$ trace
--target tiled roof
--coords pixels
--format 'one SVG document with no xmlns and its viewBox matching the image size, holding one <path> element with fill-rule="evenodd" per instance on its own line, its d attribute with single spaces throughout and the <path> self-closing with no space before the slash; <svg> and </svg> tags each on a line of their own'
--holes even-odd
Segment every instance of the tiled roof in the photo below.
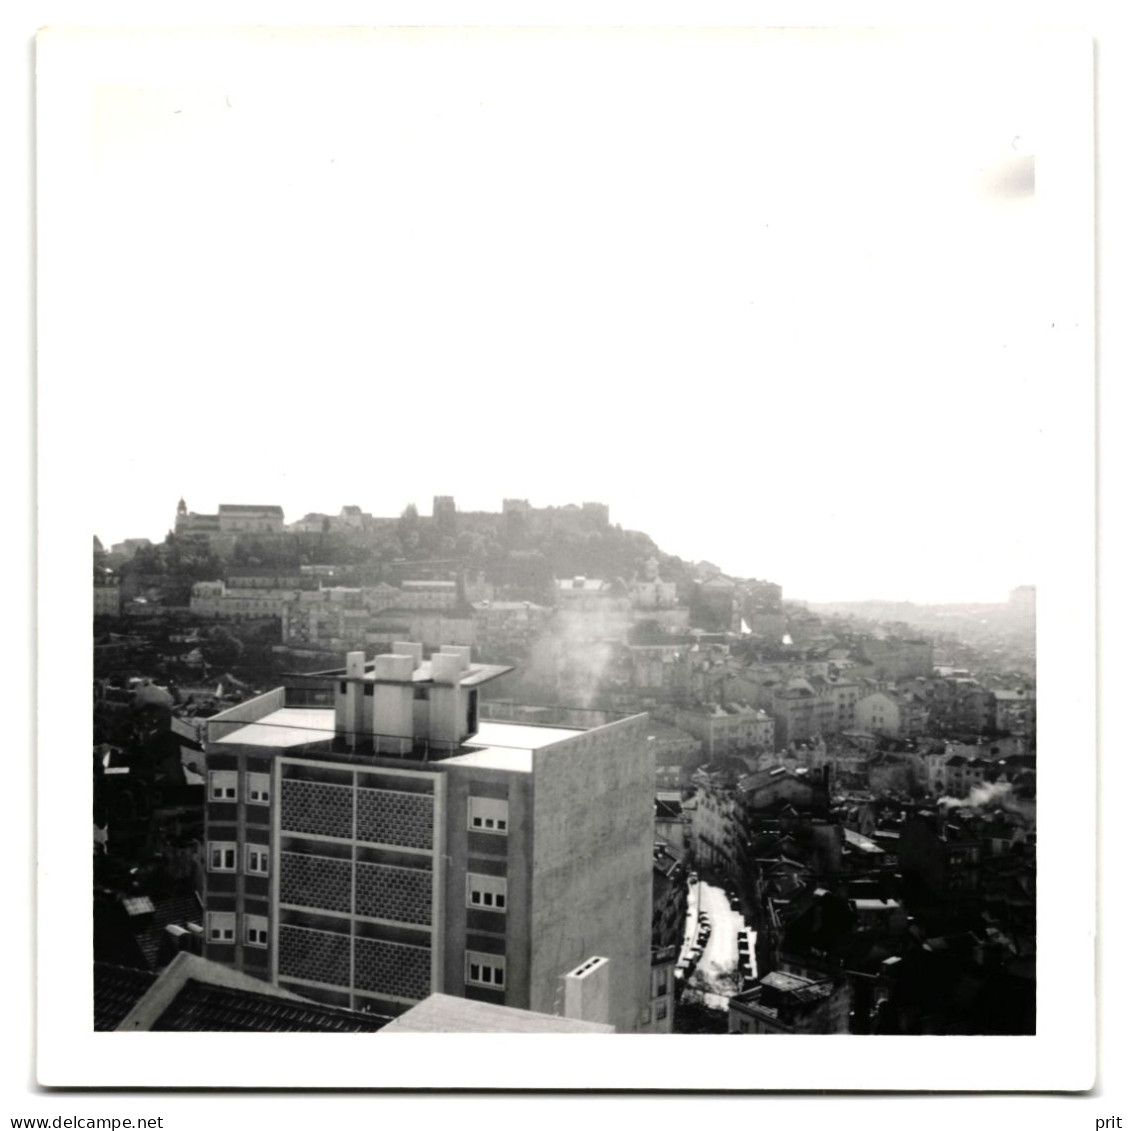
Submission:
<svg viewBox="0 0 1131 1131">
<path fill-rule="evenodd" d="M 291 1001 L 269 995 L 203 983 L 190 978 L 152 1027 L 152 1031 L 235 1032 L 336 1032 L 349 1033 L 376 1032 L 389 1022 L 389 1018 L 315 1003 Z"/>
<path fill-rule="evenodd" d="M 98 962 L 94 964 L 94 1031 L 107 1031 L 114 1030 L 134 1005 L 152 985 L 156 977 L 153 972 Z"/>
</svg>

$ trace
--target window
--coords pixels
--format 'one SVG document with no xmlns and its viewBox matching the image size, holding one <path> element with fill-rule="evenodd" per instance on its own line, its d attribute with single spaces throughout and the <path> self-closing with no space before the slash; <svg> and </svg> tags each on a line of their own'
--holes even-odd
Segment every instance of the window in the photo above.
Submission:
<svg viewBox="0 0 1131 1131">
<path fill-rule="evenodd" d="M 212 771 L 209 775 L 209 798 L 214 801 L 233 801 L 237 799 L 238 781 L 238 771 Z"/>
<path fill-rule="evenodd" d="M 505 878 L 469 873 L 467 877 L 467 908 L 485 908 L 498 911 L 506 910 L 507 882 Z"/>
<path fill-rule="evenodd" d="M 667 1018 L 668 1010 L 668 1005 L 666 1001 L 661 1001 L 656 1004 L 655 1011 L 655 1021 L 658 1022 L 665 1020 Z"/>
<path fill-rule="evenodd" d="M 505 957 L 497 955 L 489 955 L 471 951 L 466 951 L 466 983 L 470 985 L 500 989 L 505 988 Z"/>
<path fill-rule="evenodd" d="M 212 872 L 234 872 L 236 868 L 236 855 L 237 847 L 235 843 L 225 842 L 209 842 L 208 849 L 208 869 Z"/>
<path fill-rule="evenodd" d="M 268 920 L 265 916 L 251 915 L 245 915 L 245 941 L 247 945 L 257 947 L 266 947 L 268 943 Z"/>
<path fill-rule="evenodd" d="M 508 823 L 508 801 L 479 797 L 468 797 L 468 830 L 506 834 Z"/>
<path fill-rule="evenodd" d="M 247 778 L 247 795 L 246 800 L 251 803 L 262 804 L 268 804 L 270 800 L 270 775 L 263 773 L 248 773 Z"/>
<path fill-rule="evenodd" d="M 269 851 L 266 845 L 249 844 L 246 847 L 245 868 L 246 873 L 265 876 L 269 873 Z"/>
<path fill-rule="evenodd" d="M 207 933 L 208 941 L 214 943 L 235 943 L 236 915 L 230 912 L 209 912 L 207 916 Z"/>
</svg>

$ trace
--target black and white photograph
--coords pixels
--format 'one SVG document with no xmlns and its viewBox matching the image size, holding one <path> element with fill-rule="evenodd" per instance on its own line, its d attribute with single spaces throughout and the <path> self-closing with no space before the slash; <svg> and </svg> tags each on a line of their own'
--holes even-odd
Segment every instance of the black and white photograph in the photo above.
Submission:
<svg viewBox="0 0 1131 1131">
<path fill-rule="evenodd" d="M 672 26 L 457 26 L 190 28 L 45 26 L 36 49 L 40 689 L 38 1079 L 52 1086 L 1012 1091 L 1089 1089 L 1095 1074 L 1093 43 L 1079 31 Z"/>
</svg>

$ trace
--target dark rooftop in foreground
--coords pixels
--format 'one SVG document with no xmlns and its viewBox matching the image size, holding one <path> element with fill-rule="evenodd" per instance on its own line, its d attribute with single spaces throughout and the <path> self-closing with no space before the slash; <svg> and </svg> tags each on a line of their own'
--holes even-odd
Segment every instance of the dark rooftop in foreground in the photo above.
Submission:
<svg viewBox="0 0 1131 1131">
<path fill-rule="evenodd" d="M 94 966 L 94 1031 L 108 1031 L 116 1029 L 121 1022 L 141 997 L 150 989 L 157 977 L 154 972 L 95 961 Z"/>
<path fill-rule="evenodd" d="M 209 984 L 190 978 L 152 1027 L 151 1031 L 202 1032 L 333 1032 L 348 1033 L 377 1032 L 389 1022 L 388 1017 L 348 1010 L 311 1002 L 297 1002 L 245 990 Z"/>
<path fill-rule="evenodd" d="M 364 1033 L 380 1031 L 389 1021 L 390 1017 L 318 1003 L 218 963 L 182 951 L 159 975 L 97 963 L 95 969 L 95 1028 L 120 1031 L 213 1032 L 321 1032 Z"/>
</svg>

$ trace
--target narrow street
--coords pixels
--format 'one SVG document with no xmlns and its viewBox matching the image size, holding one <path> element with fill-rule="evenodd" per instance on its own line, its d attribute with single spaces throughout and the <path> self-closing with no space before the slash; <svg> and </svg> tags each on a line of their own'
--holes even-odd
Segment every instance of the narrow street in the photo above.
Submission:
<svg viewBox="0 0 1131 1131">
<path fill-rule="evenodd" d="M 686 980 L 687 988 L 702 995 L 704 1004 L 713 1009 L 726 1010 L 729 998 L 742 989 L 742 974 L 739 969 L 739 933 L 744 933 L 749 939 L 749 961 L 753 961 L 753 932 L 749 931 L 740 911 L 732 909 L 727 895 L 723 888 L 711 882 L 701 880 L 690 885 L 685 936 L 680 965 L 691 964 Z M 699 915 L 705 914 L 710 932 L 696 963 L 694 957 L 701 927 Z"/>
</svg>

